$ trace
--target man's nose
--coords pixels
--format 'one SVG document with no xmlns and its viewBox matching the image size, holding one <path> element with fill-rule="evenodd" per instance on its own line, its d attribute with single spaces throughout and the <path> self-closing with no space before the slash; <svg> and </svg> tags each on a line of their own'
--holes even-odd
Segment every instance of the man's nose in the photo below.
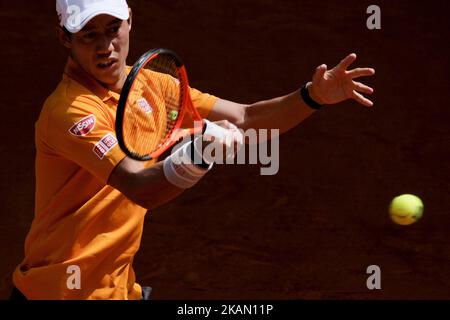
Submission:
<svg viewBox="0 0 450 320">
<path fill-rule="evenodd" d="M 97 53 L 101 55 L 106 54 L 108 54 L 114 51 L 113 39 L 105 35 L 103 35 L 99 37 L 96 48 Z"/>
</svg>

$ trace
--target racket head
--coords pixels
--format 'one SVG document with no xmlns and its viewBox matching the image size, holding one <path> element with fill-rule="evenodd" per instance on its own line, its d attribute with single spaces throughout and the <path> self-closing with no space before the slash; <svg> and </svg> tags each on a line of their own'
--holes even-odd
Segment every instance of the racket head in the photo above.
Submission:
<svg viewBox="0 0 450 320">
<path fill-rule="evenodd" d="M 185 67 L 178 55 L 169 49 L 155 49 L 147 52 L 137 60 L 124 83 L 117 108 L 116 119 L 116 134 L 119 145 L 126 155 L 136 160 L 145 161 L 155 159 L 183 137 L 196 133 L 202 129 L 202 125 L 194 125 L 195 120 L 204 123 L 197 110 L 193 107 L 189 92 L 189 86 L 187 74 Z"/>
</svg>

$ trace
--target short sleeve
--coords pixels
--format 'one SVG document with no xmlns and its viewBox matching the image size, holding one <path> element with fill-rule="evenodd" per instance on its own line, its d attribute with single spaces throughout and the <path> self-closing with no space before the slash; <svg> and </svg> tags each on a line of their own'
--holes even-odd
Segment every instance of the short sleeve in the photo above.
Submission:
<svg viewBox="0 0 450 320">
<path fill-rule="evenodd" d="M 152 92 L 155 93 L 156 92 L 163 95 L 165 101 L 177 101 L 179 94 L 179 82 L 174 78 L 166 74 L 158 73 L 145 70 L 143 74 L 148 77 L 145 81 L 147 85 L 152 88 Z M 207 118 L 218 98 L 210 94 L 204 93 L 194 88 L 190 88 L 190 95 L 192 102 L 194 106 L 198 111 L 202 118 Z"/>
<path fill-rule="evenodd" d="M 205 93 L 203 93 L 197 89 L 191 88 L 190 92 L 191 98 L 192 101 L 194 106 L 198 111 L 202 118 L 207 118 L 211 111 L 218 98 L 212 95 Z"/>
<path fill-rule="evenodd" d="M 49 114 L 47 125 L 47 141 L 50 147 L 57 153 L 72 161 L 88 171 L 96 177 L 106 184 L 112 171 L 126 156 L 120 148 L 116 138 L 114 126 L 115 126 L 114 119 L 106 110 L 107 106 L 99 99 L 87 96 L 79 96 L 66 107 L 60 106 L 52 110 Z"/>
</svg>

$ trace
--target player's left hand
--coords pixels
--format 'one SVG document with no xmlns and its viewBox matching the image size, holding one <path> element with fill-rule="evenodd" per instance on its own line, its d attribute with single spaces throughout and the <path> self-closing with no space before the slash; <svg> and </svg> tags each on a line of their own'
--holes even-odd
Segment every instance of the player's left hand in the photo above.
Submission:
<svg viewBox="0 0 450 320">
<path fill-rule="evenodd" d="M 363 94 L 372 94 L 374 89 L 362 83 L 354 80 L 363 76 L 371 76 L 375 74 L 375 70 L 372 68 L 356 68 L 351 70 L 347 70 L 349 67 L 357 58 L 356 54 L 352 53 L 345 58 L 336 66 L 332 70 L 327 70 L 327 66 L 324 64 L 318 67 L 313 77 L 313 81 L 308 88 L 311 98 L 321 104 L 333 104 L 341 102 L 348 99 L 352 99 L 365 106 L 373 106 L 373 102 L 362 95 Z"/>
</svg>

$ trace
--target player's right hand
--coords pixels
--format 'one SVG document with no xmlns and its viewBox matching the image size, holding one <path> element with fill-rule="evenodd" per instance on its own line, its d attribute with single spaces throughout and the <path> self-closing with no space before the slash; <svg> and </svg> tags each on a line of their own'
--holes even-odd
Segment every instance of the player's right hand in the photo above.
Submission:
<svg viewBox="0 0 450 320">
<path fill-rule="evenodd" d="M 232 123 L 226 120 L 211 122 L 205 119 L 206 127 L 202 137 L 203 141 L 203 157 L 205 161 L 210 163 L 214 162 L 219 163 L 223 163 L 228 160 L 228 161 L 234 158 L 242 147 L 244 143 L 244 138 L 242 132 Z"/>
</svg>

